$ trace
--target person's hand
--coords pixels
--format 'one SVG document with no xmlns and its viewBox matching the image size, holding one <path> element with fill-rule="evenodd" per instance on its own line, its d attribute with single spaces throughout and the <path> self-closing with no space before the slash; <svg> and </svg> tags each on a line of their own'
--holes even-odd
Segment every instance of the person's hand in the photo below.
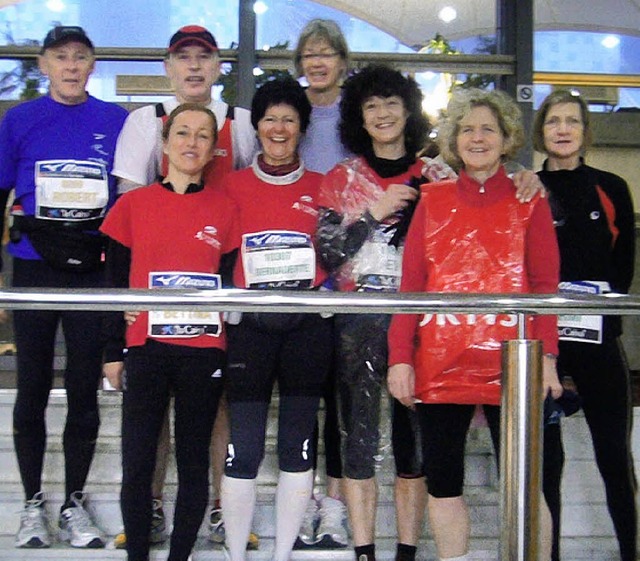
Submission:
<svg viewBox="0 0 640 561">
<path fill-rule="evenodd" d="M 125 311 L 124 313 L 124 317 L 125 321 L 129 327 L 130 326 L 133 325 L 136 321 L 141 312 L 137 311 Z"/>
<path fill-rule="evenodd" d="M 539 193 L 543 198 L 546 193 L 544 186 L 536 173 L 531 170 L 525 169 L 521 169 L 513 174 L 512 179 L 517 190 L 516 195 L 517 200 L 524 203 L 531 201 L 535 195 Z"/>
<path fill-rule="evenodd" d="M 392 366 L 388 369 L 387 382 L 389 393 L 402 404 L 411 408 L 415 408 L 415 374 L 414 367 L 408 364 L 400 363 Z"/>
<path fill-rule="evenodd" d="M 376 221 L 381 222 L 386 218 L 405 208 L 412 201 L 416 200 L 418 196 L 418 191 L 408 185 L 396 184 L 391 184 L 379 200 L 368 209 L 370 213 Z"/>
<path fill-rule="evenodd" d="M 556 365 L 556 359 L 553 357 L 545 355 L 543 358 L 543 399 L 550 394 L 554 400 L 559 398 L 563 392 L 563 387 L 558 377 Z"/>
<path fill-rule="evenodd" d="M 433 183 L 448 180 L 454 180 L 458 177 L 455 171 L 443 160 L 441 155 L 439 155 L 434 158 L 424 157 L 421 158 L 423 165 L 421 172 L 421 175 L 428 180 L 428 182 Z"/>
<path fill-rule="evenodd" d="M 2 309 L 0 309 L 0 324 L 3 324 L 8 322 L 10 318 L 10 314 L 8 310 Z M 3 275 L 0 275 L 0 288 L 2 288 L 5 286 L 4 279 Z"/>
<path fill-rule="evenodd" d="M 102 368 L 103 376 L 107 378 L 112 387 L 118 390 L 122 390 L 122 376 L 124 369 L 124 361 L 118 361 L 116 362 L 112 362 L 104 363 Z"/>
</svg>

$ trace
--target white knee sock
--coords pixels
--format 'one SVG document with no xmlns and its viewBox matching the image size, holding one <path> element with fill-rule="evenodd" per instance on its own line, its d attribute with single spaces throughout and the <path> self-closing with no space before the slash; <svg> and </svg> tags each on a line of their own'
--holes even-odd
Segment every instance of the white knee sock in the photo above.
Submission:
<svg viewBox="0 0 640 561">
<path fill-rule="evenodd" d="M 277 521 L 274 561 L 288 561 L 306 509 L 311 495 L 313 480 L 313 470 L 294 473 L 281 471 L 279 477 L 276 496 L 276 509 Z"/>
<path fill-rule="evenodd" d="M 221 484 L 221 504 L 226 536 L 225 542 L 231 556 L 231 561 L 245 561 L 246 547 L 251 528 L 256 498 L 256 479 L 240 479 L 223 476 Z"/>
<path fill-rule="evenodd" d="M 440 561 L 468 561 L 469 557 L 468 558 L 468 554 L 466 554 L 461 556 L 455 557 L 445 558 L 441 558 Z"/>
</svg>

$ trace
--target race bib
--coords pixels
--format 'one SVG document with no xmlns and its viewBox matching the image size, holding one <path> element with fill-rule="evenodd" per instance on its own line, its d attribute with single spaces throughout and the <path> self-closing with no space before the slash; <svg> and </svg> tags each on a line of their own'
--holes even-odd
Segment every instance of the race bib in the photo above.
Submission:
<svg viewBox="0 0 640 561">
<path fill-rule="evenodd" d="M 558 324 L 558 334 L 560 340 L 598 344 L 602 344 L 602 339 L 603 323 L 602 316 L 586 315 L 559 315 L 557 320 Z M 576 281 L 572 282 L 563 282 L 559 283 L 559 294 L 602 294 L 610 291 L 610 287 L 608 283 L 603 281 Z"/>
<path fill-rule="evenodd" d="M 35 162 L 35 218 L 71 222 L 78 222 L 101 218 L 104 214 L 109 198 L 107 168 L 102 164 L 90 161 L 64 160 L 48 160 Z"/>
<path fill-rule="evenodd" d="M 216 337 L 220 336 L 222 329 L 221 317 L 219 312 L 202 311 L 150 311 L 148 315 L 148 335 L 155 338 L 190 338 L 205 335 Z M 221 288 L 220 276 L 216 274 L 181 272 L 150 272 L 149 277 L 149 288 L 156 289 L 182 289 L 217 290 Z"/>
<path fill-rule="evenodd" d="M 388 244 L 390 237 L 380 230 L 376 230 L 373 234 L 373 239 L 365 242 L 353 260 L 354 276 L 358 290 L 365 291 L 397 291 L 400 285 L 402 266 L 402 259 L 403 249 Z"/>
<path fill-rule="evenodd" d="M 316 269 L 316 255 L 310 235 L 298 232 L 273 230 L 243 235 L 241 254 L 246 286 L 250 288 L 262 289 L 287 288 L 309 288 L 313 286 Z"/>
</svg>

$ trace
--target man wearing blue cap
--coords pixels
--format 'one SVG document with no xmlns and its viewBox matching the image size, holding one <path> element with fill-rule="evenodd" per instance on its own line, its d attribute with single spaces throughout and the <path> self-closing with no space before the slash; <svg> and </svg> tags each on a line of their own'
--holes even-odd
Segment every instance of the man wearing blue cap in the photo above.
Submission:
<svg viewBox="0 0 640 561">
<path fill-rule="evenodd" d="M 111 173 L 117 137 L 127 115 L 126 111 L 116 105 L 98 100 L 87 93 L 86 86 L 95 64 L 94 46 L 82 28 L 75 26 L 57 26 L 46 35 L 38 60 L 40 69 L 50 82 L 48 95 L 19 105 L 9 110 L 0 125 L 0 206 L 5 207 L 10 191 L 14 190 L 13 221 L 9 251 L 13 257 L 13 286 L 27 288 L 52 288 L 75 289 L 99 287 L 103 284 L 102 242 L 98 228 L 107 210 L 115 200 L 116 185 Z M 84 487 L 94 454 L 99 424 L 97 391 L 101 377 L 101 312 L 29 309 L 14 311 L 14 328 L 17 351 L 17 391 L 13 417 L 14 443 L 26 500 L 15 545 L 24 548 L 45 548 L 52 544 L 42 488 L 43 459 L 46 446 L 45 412 L 53 379 L 54 347 L 58 325 L 62 326 L 67 354 L 64 378 L 68 408 L 63 441 L 65 464 L 65 495 L 59 518 L 59 538 L 76 548 L 103 548 L 106 540 L 84 507 Z M 4 217 L 0 214 L 0 232 Z"/>
</svg>

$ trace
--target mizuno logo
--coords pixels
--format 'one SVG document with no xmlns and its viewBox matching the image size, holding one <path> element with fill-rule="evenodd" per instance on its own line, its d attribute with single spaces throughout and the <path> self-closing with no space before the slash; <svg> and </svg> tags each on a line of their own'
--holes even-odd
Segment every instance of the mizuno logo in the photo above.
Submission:
<svg viewBox="0 0 640 561">
<path fill-rule="evenodd" d="M 217 278 L 210 279 L 206 278 L 197 278 L 184 275 L 177 274 L 173 275 L 153 276 L 153 284 L 156 286 L 160 285 L 165 287 L 182 288 L 192 288 L 215 289 L 219 289 L 219 283 Z"/>
<path fill-rule="evenodd" d="M 92 175 L 98 177 L 102 176 L 102 169 L 98 166 L 93 167 L 91 166 L 84 166 L 66 162 L 68 163 L 50 164 L 46 164 L 42 165 L 42 169 L 55 173 L 76 173 Z"/>
<path fill-rule="evenodd" d="M 248 237 L 247 241 L 247 245 L 257 247 L 271 245 L 277 245 L 286 244 L 290 246 L 295 245 L 306 245 L 308 241 L 307 237 L 292 233 L 277 233 L 270 232 L 260 235 L 253 235 Z"/>
</svg>

